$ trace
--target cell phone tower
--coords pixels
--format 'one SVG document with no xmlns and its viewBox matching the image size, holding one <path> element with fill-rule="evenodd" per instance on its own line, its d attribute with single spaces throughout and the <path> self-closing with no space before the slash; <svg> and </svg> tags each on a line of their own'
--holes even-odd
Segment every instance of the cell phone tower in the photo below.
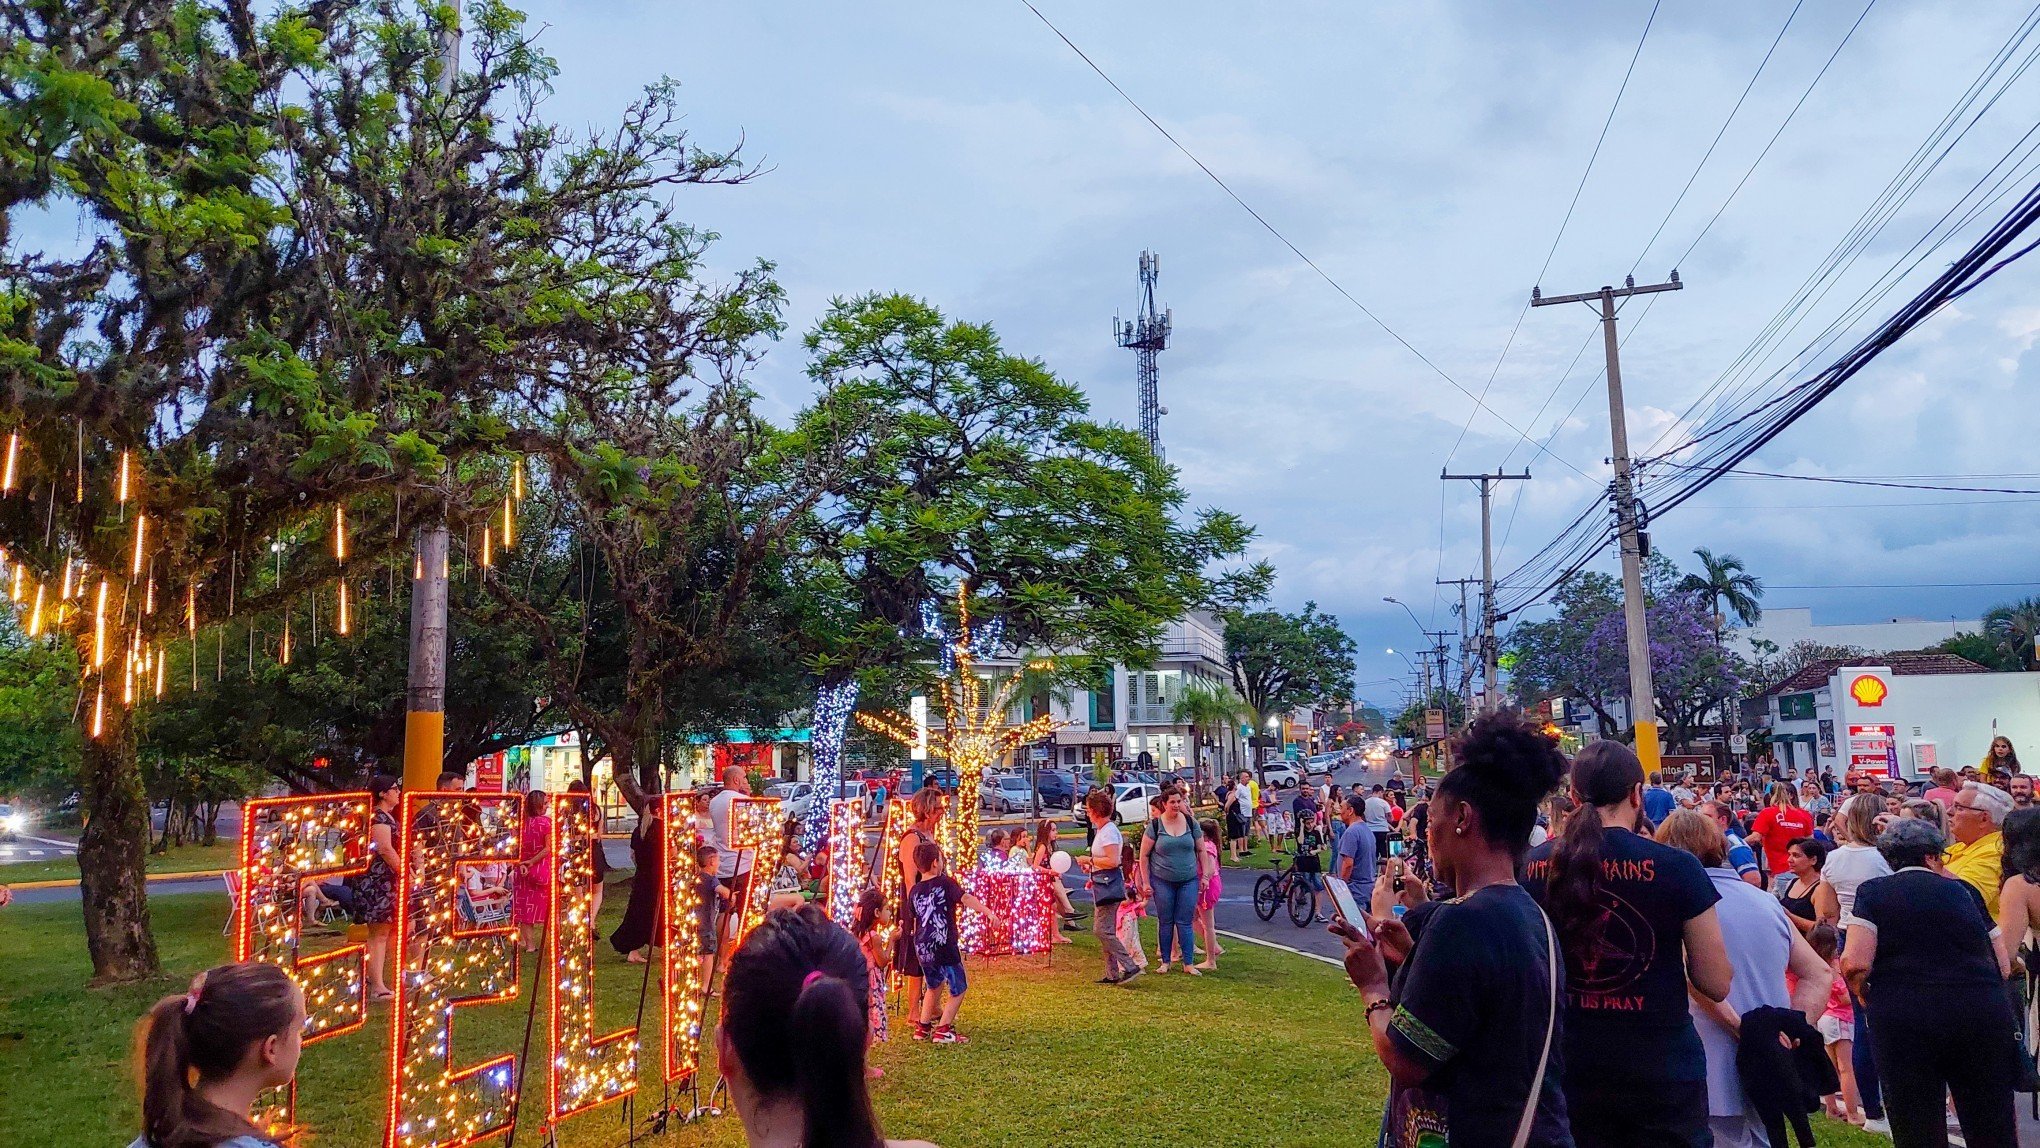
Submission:
<svg viewBox="0 0 2040 1148">
<path fill-rule="evenodd" d="M 1163 455 L 1158 420 L 1168 411 L 1159 404 L 1157 354 L 1167 346 L 1172 320 L 1171 310 L 1157 311 L 1155 293 L 1159 272 L 1159 255 L 1143 250 L 1139 262 L 1141 293 L 1140 309 L 1133 322 L 1122 322 L 1115 315 L 1114 330 L 1118 345 L 1137 351 L 1138 375 L 1138 395 L 1141 429 L 1154 454 L 1159 458 Z"/>
</svg>

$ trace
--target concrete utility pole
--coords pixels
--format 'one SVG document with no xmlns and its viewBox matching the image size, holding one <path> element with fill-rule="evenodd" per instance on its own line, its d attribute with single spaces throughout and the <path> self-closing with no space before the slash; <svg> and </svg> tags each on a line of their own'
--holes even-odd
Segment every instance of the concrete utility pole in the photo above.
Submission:
<svg viewBox="0 0 2040 1148">
<path fill-rule="evenodd" d="M 1452 474 L 1441 471 L 1441 481 L 1475 481 L 1479 483 L 1481 514 L 1482 554 L 1482 590 L 1480 641 L 1484 685 L 1481 713 L 1491 712 L 1495 709 L 1498 688 L 1497 675 L 1497 654 L 1494 630 L 1496 619 L 1494 584 L 1493 580 L 1491 515 L 1493 486 L 1497 481 L 1528 480 L 1531 476 L 1527 466 L 1521 474 L 1504 473 Z"/>
<path fill-rule="evenodd" d="M 1630 711 L 1637 753 L 1646 773 L 1660 769 L 1661 755 L 1656 720 L 1640 565 L 1647 552 L 1647 537 L 1640 529 L 1636 510 L 1619 363 L 1619 343 L 1616 332 L 1616 299 L 1683 289 L 1676 269 L 1665 283 L 1639 286 L 1628 276 L 1622 289 L 1604 286 L 1598 291 L 1546 298 L 1533 287 L 1532 307 L 1572 303 L 1597 304 L 1603 328 L 1611 425 L 1612 460 L 1615 476 L 1610 495 L 1618 524 L 1624 594 L 1623 602 L 1630 673 Z"/>
<path fill-rule="evenodd" d="M 1459 692 L 1462 697 L 1469 696 L 1471 687 L 1471 668 L 1473 664 L 1471 638 L 1468 631 L 1468 616 L 1467 587 L 1471 585 L 1483 585 L 1481 579 L 1470 579 L 1435 580 L 1435 584 L 1441 586 L 1449 585 L 1458 587 L 1460 600 L 1457 612 L 1460 622 L 1460 648 L 1461 668 Z"/>
<path fill-rule="evenodd" d="M 416 530 L 409 640 L 403 778 L 408 792 L 432 791 L 443 766 L 450 536 L 441 506 L 437 520 Z M 451 0 L 452 25 L 441 33 L 441 72 L 436 83 L 441 97 L 450 96 L 458 69 L 461 42 L 459 0 Z"/>
</svg>

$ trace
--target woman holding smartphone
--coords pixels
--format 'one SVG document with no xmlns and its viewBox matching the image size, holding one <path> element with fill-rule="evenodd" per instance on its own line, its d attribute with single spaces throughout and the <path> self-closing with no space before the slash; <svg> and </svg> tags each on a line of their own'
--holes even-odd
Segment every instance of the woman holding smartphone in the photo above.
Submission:
<svg viewBox="0 0 2040 1148">
<path fill-rule="evenodd" d="M 1383 914 L 1358 927 L 1358 906 L 1338 897 L 1342 919 L 1331 927 L 1346 942 L 1345 968 L 1361 994 L 1375 1050 L 1392 1078 L 1383 1143 L 1398 1148 L 1438 1142 L 1544 1148 L 1571 1148 L 1556 1034 L 1561 985 L 1556 940 L 1540 908 L 1515 879 L 1540 802 L 1564 774 L 1564 761 L 1551 740 L 1512 714 L 1493 714 L 1477 721 L 1454 745 L 1458 766 L 1441 780 L 1430 802 L 1427 829 L 1430 860 L 1439 879 L 1451 885 L 1456 898 L 1411 912 L 1404 922 Z M 1400 963 L 1392 984 L 1387 965 Z"/>
</svg>

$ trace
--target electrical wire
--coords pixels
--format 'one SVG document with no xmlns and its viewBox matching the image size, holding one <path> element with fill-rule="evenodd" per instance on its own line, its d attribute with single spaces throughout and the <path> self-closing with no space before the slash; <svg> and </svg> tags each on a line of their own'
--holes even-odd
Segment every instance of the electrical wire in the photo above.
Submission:
<svg viewBox="0 0 2040 1148">
<path fill-rule="evenodd" d="M 1371 310 L 1245 200 L 1223 179 L 1161 124 L 1030 0 L 1019 0 L 1028 10 L 1075 54 L 1137 113 L 1273 237 L 1374 324 L 1444 381 L 1517 434 L 1525 434 L 1521 429 L 1452 376 Z M 1557 460 L 1577 471 L 1568 461 Z"/>
</svg>

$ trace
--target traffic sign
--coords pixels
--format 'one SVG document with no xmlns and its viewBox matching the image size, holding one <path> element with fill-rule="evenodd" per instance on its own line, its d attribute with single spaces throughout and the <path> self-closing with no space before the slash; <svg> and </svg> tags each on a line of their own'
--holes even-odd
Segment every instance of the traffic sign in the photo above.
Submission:
<svg viewBox="0 0 2040 1148">
<path fill-rule="evenodd" d="M 1426 737 L 1434 740 L 1442 738 L 1446 735 L 1446 712 L 1442 709 L 1426 709 L 1425 714 Z"/>
</svg>

